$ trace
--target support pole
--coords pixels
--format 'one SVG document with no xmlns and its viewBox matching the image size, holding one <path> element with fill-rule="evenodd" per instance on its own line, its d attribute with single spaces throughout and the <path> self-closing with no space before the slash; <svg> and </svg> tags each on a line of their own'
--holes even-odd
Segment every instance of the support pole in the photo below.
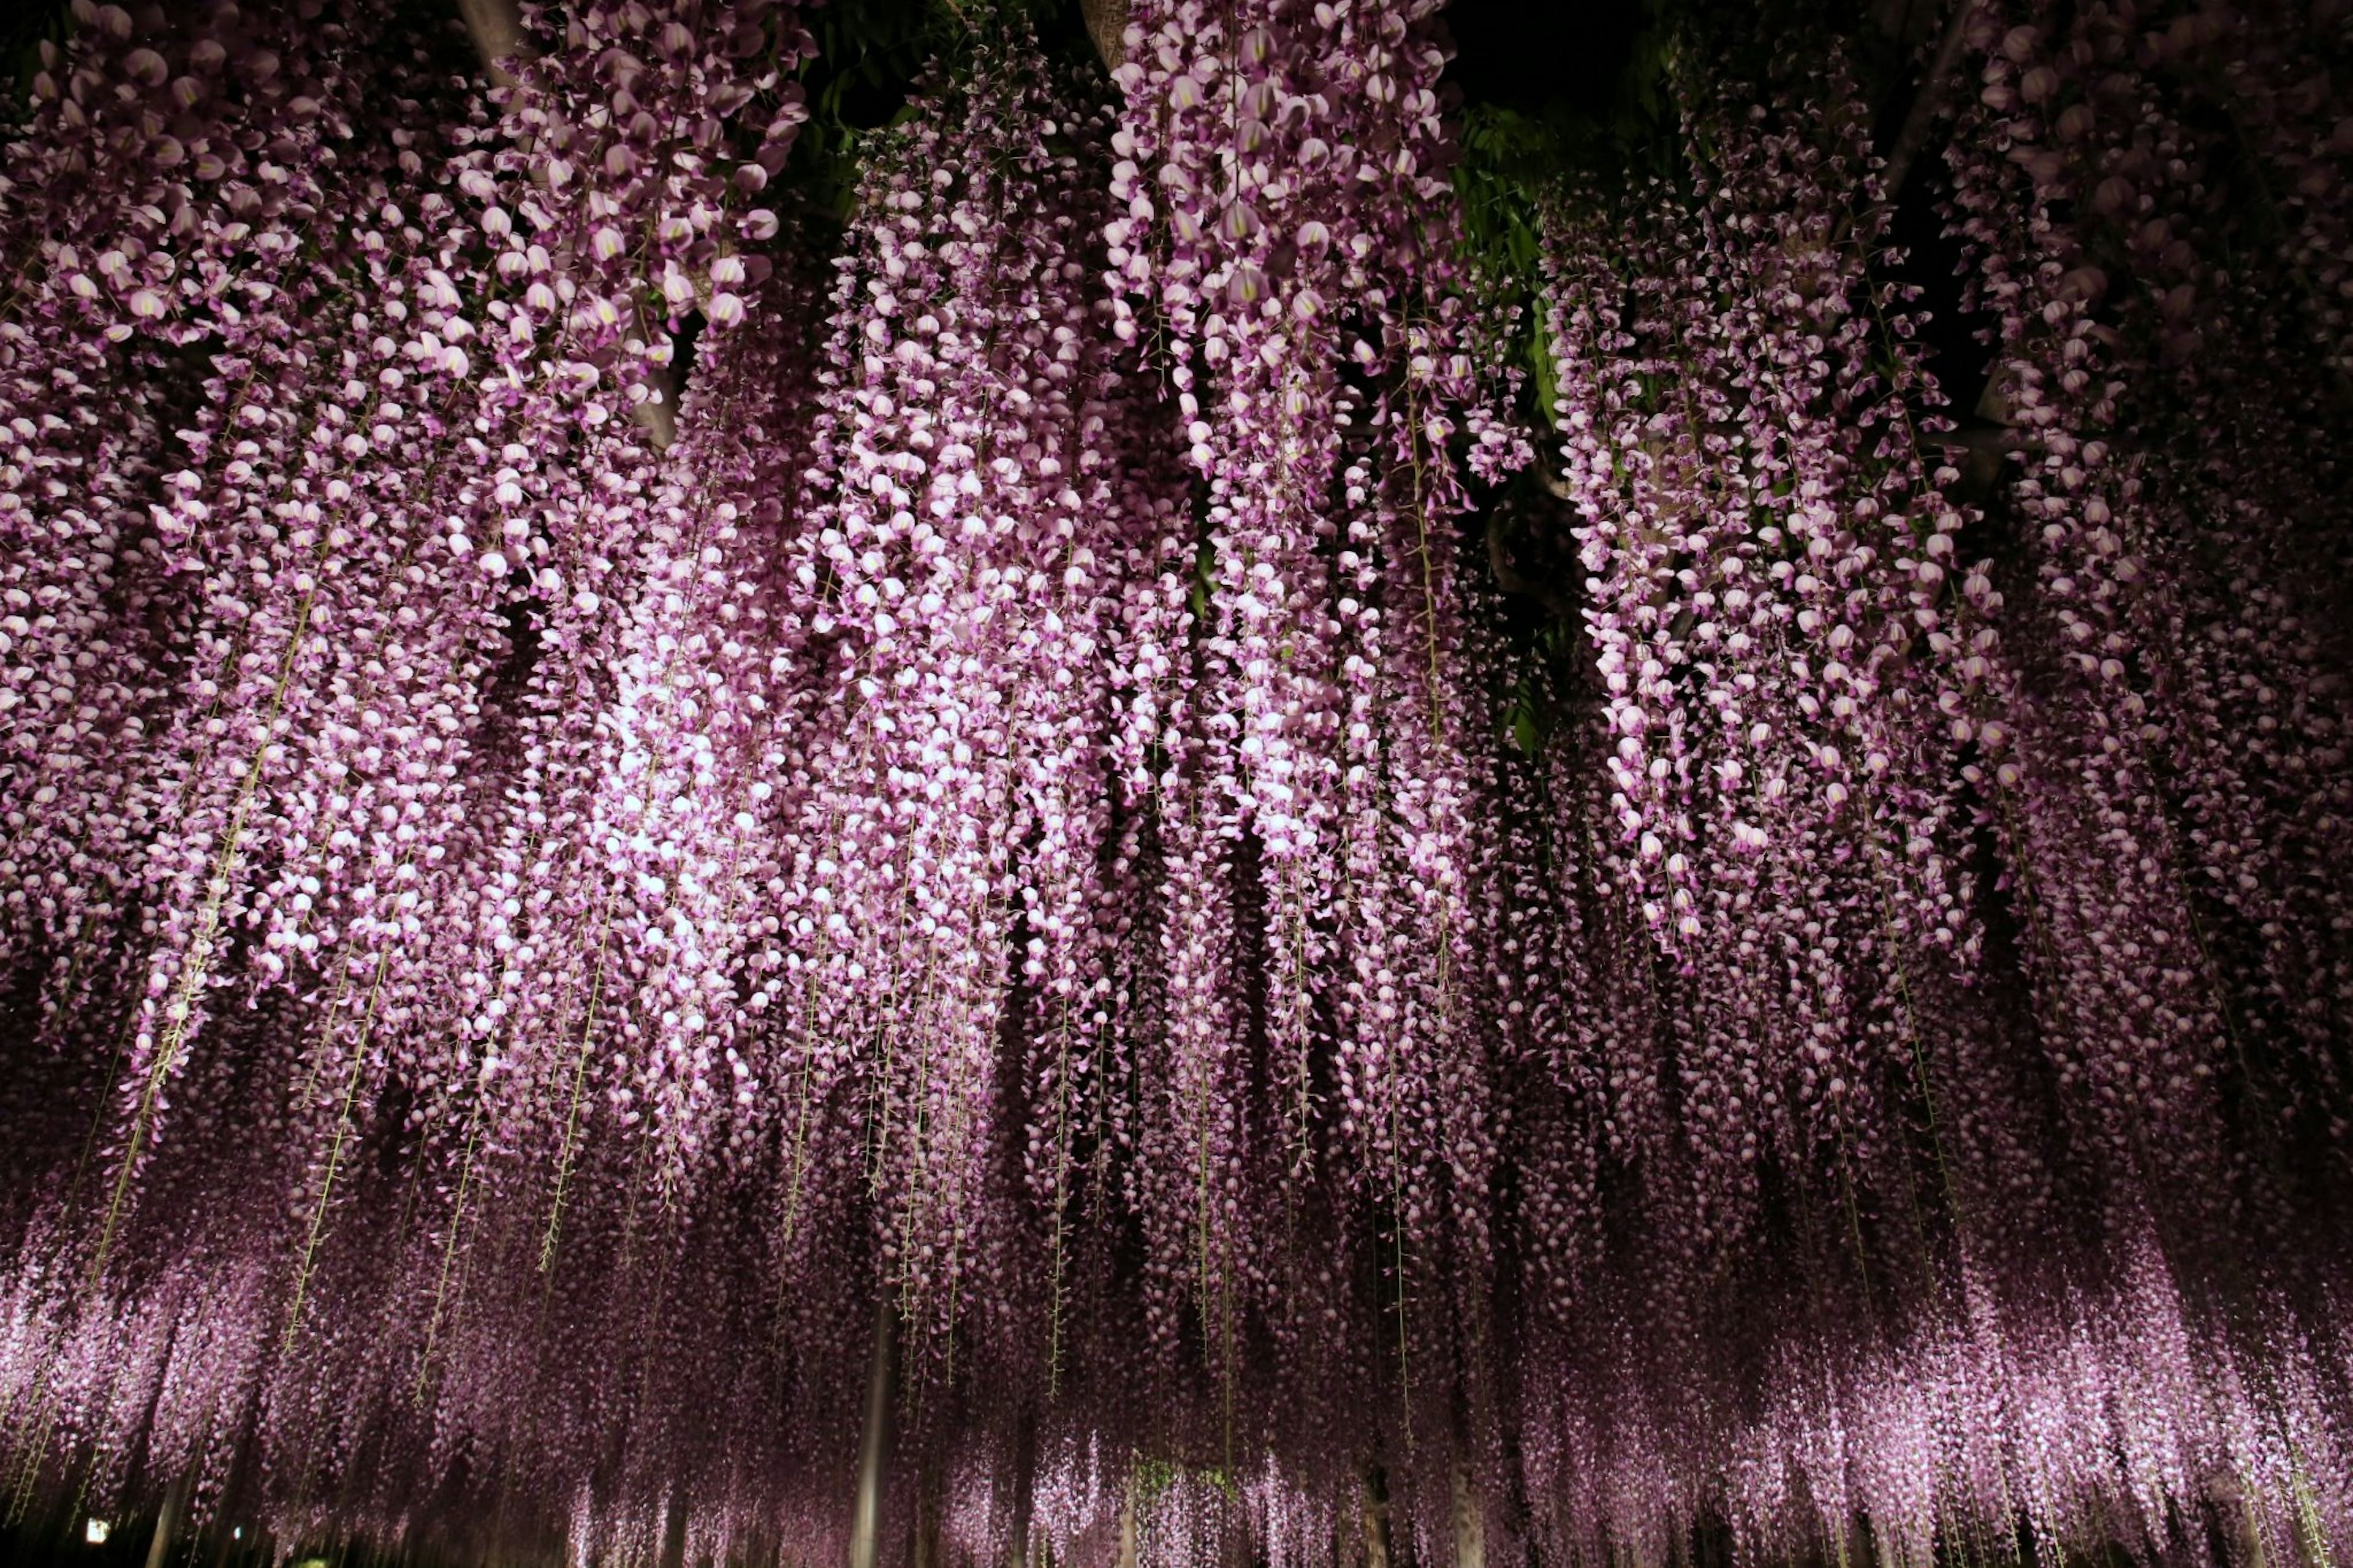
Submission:
<svg viewBox="0 0 2353 1568">
<path fill-rule="evenodd" d="M 1131 1468 L 1124 1492 L 1118 1524 L 1117 1568 L 1137 1568 L 1138 1553 L 1136 1507 L 1137 1479 Z"/>
<path fill-rule="evenodd" d="M 167 1489 L 154 1528 L 145 1563 L 145 1568 L 164 1568 L 169 1557 L 185 1502 L 189 1479 L 184 1474 L 173 1480 Z"/>
<path fill-rule="evenodd" d="M 877 1568 L 884 1476 L 895 1382 L 895 1314 L 887 1295 L 877 1305 L 869 1384 L 851 1523 L 849 1568 Z"/>
<path fill-rule="evenodd" d="M 1459 1459 L 1452 1469 L 1452 1523 L 1455 1549 L 1454 1568 L 1484 1568 L 1484 1515 L 1475 1479 L 1468 1461 Z"/>
<path fill-rule="evenodd" d="M 1025 1405 L 1017 1421 L 1013 1462 L 1015 1469 L 1013 1510 L 1007 1568 L 1028 1568 L 1034 1503 L 1035 1426 L 1033 1413 Z"/>
<path fill-rule="evenodd" d="M 1378 1462 L 1367 1466 L 1364 1474 L 1360 1514 L 1366 1568 L 1391 1568 L 1392 1558 L 1388 1508 L 1384 1473 Z"/>
</svg>

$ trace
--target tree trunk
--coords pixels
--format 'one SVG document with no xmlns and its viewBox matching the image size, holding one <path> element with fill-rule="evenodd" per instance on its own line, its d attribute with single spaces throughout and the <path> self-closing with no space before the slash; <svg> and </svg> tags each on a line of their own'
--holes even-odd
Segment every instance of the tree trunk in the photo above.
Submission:
<svg viewBox="0 0 2353 1568">
<path fill-rule="evenodd" d="M 1880 174 L 1883 198 L 1892 205 L 1900 195 L 1915 162 L 1926 144 L 1956 75 L 1965 47 L 1968 19 L 1977 7 L 1977 0 L 1950 0 L 1954 6 L 1945 31 Z"/>
<path fill-rule="evenodd" d="M 917 1482 L 911 1553 L 912 1568 L 944 1568 L 941 1552 L 939 1486 L 935 1470 L 926 1464 Z"/>
</svg>

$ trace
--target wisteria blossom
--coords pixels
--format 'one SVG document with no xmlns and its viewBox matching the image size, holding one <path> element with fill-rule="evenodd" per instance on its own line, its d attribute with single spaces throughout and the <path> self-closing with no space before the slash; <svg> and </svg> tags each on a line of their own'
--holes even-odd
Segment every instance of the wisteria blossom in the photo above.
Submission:
<svg viewBox="0 0 2353 1568">
<path fill-rule="evenodd" d="M 905 103 L 853 130 L 818 39 L 860 36 L 794 0 L 616 0 L 443 9 L 396 0 L 75 1 L 19 73 L 0 213 L 0 1531 L 37 1552 L 108 1519 L 213 1552 L 577 1563 L 1541 1563 L 2102 1554 L 2267 1568 L 2353 1551 L 2353 1272 L 2343 1238 L 2353 1112 L 2348 605 L 2347 16 L 2334 5 L 1963 0 L 1908 66 L 1918 159 L 1888 158 L 1885 46 L 1806 6 L 1769 28 L 1697 3 L 1662 12 L 1661 124 L 1639 157 L 1582 150 L 1526 184 L 1527 253 L 1499 258 L 1460 195 L 1459 78 L 1440 0 L 1139 0 L 1083 10 L 964 0 L 929 13 Z"/>
</svg>

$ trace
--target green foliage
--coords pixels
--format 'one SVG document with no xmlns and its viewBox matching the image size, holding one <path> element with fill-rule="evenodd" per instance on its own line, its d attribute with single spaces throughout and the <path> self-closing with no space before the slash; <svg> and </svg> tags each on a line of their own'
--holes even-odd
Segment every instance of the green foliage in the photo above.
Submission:
<svg viewBox="0 0 2353 1568">
<path fill-rule="evenodd" d="M 804 14 L 818 45 L 816 58 L 802 66 L 800 79 L 811 116 L 797 138 L 786 176 L 801 188 L 811 210 L 846 223 L 855 194 L 863 138 L 908 118 L 910 96 L 928 70 L 958 71 L 966 42 L 993 17 L 1026 15 L 1050 55 L 1093 57 L 1073 0 L 850 0 L 813 8 Z"/>
<path fill-rule="evenodd" d="M 860 138 L 904 117 L 909 87 L 950 34 L 952 14 L 933 0 L 859 0 L 857 4 L 826 5 L 809 12 L 807 20 L 818 47 L 815 58 L 802 65 L 800 78 L 810 115 L 797 139 L 786 176 L 802 188 L 812 211 L 846 222 L 858 182 Z"/>
<path fill-rule="evenodd" d="M 1556 384 L 1542 326 L 1542 214 L 1549 192 L 1560 177 L 1562 138 L 1556 126 L 1504 107 L 1475 104 L 1465 114 L 1453 182 L 1462 204 L 1465 240 L 1479 283 L 1517 311 L 1513 339 L 1514 359 L 1529 373 L 1530 393 L 1537 412 L 1550 417 Z"/>
<path fill-rule="evenodd" d="M 1453 184 L 1462 203 L 1466 247 L 1474 274 L 1493 302 L 1516 311 L 1512 358 L 1528 374 L 1529 412 L 1550 422 L 1557 383 L 1542 327 L 1544 214 L 1573 183 L 1611 184 L 1641 173 L 1672 171 L 1677 160 L 1678 127 L 1670 87 L 1672 37 L 1654 1 L 1607 110 L 1597 115 L 1557 97 L 1535 113 L 1498 104 L 1472 103 L 1463 114 Z"/>
<path fill-rule="evenodd" d="M 1582 627 L 1571 616 L 1557 614 L 1548 616 L 1528 639 L 1527 653 L 1504 705 L 1504 721 L 1511 741 L 1524 756 L 1540 755 L 1574 706 L 1564 700 L 1563 691 L 1572 679 L 1568 673 L 1586 650 Z"/>
<path fill-rule="evenodd" d="M 1525 373 L 1523 414 L 1538 429 L 1555 423 L 1558 380 L 1545 327 L 1544 232 L 1548 214 L 1580 193 L 1618 189 L 1635 179 L 1679 174 L 1684 153 L 1672 78 L 1681 23 L 1669 16 L 1672 0 L 1647 0 L 1647 15 L 1607 107 L 1597 113 L 1557 96 L 1535 110 L 1474 101 L 1462 114 L 1454 184 L 1462 203 L 1464 245 L 1475 285 L 1513 324 L 1508 351 L 1511 362 Z M 1573 706 L 1571 671 L 1585 645 L 1576 615 L 1556 601 L 1537 606 L 1502 710 L 1504 733 L 1521 755 L 1539 756 Z M 1503 526 L 1504 508 L 1490 512 L 1486 527 Z"/>
<path fill-rule="evenodd" d="M 6 63 L 0 69 L 0 122 L 20 119 L 28 108 L 33 78 L 41 68 L 39 47 L 44 40 L 62 43 L 71 27 L 70 13 L 63 0 L 26 0 L 0 20 L 0 60 Z"/>
<path fill-rule="evenodd" d="M 1229 1500 L 1240 1496 L 1238 1479 L 1228 1467 L 1190 1465 L 1183 1461 L 1147 1455 L 1138 1455 L 1133 1471 L 1136 1502 L 1140 1509 L 1148 1509 L 1171 1491 L 1187 1481 L 1205 1485 Z"/>
</svg>

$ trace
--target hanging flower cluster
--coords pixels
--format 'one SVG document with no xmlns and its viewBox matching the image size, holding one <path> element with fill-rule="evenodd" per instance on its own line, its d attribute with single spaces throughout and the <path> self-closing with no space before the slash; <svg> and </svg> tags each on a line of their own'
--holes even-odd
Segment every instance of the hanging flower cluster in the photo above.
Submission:
<svg viewBox="0 0 2353 1568">
<path fill-rule="evenodd" d="M 1020 1151 L 1025 1184 L 1050 1208 L 1057 1247 L 1072 1193 L 1075 1139 L 1100 1102 L 1109 1061 L 1107 941 L 1121 898 L 1115 809 L 1143 786 L 1131 773 L 1152 730 L 1153 663 L 1168 658 L 1167 507 L 1120 468 L 1143 409 L 1108 351 L 1090 263 L 1104 219 L 1095 170 L 1105 128 L 1056 89 L 1033 46 L 982 36 L 962 85 L 946 87 L 868 154 L 854 241 L 839 266 L 797 530 L 781 564 L 777 658 L 793 665 L 791 736 L 770 808 L 782 831 L 771 1007 L 785 1020 L 767 1072 L 789 1089 L 795 1186 L 808 1171 L 809 1108 L 844 1091 L 863 1100 L 884 1253 L 944 1321 L 966 1293 L 977 1311 L 1019 1288 L 980 1223 L 991 1205 L 992 1158 L 1025 1101 L 1035 1116 Z"/>
<path fill-rule="evenodd" d="M 1977 951 L 1954 821 L 1966 751 L 2000 754 L 2000 724 L 1981 720 L 1995 636 L 1974 606 L 1983 571 L 1959 575 L 1964 515 L 1932 482 L 1937 420 L 1898 297 L 1869 271 L 1886 224 L 1853 92 L 1834 67 L 1771 105 L 1721 97 L 1700 107 L 1689 133 L 1715 154 L 1683 192 L 1655 184 L 1629 194 L 1622 208 L 1565 213 L 1554 271 L 1553 353 L 1564 369 L 1561 422 L 1588 595 L 1585 613 L 1604 695 L 1615 870 L 1687 977 L 1695 1056 L 1680 1069 L 1684 1103 L 1712 1129 L 1701 1156 L 1723 1167 L 1697 1240 L 1705 1246 L 1755 1198 L 1760 1157 L 1822 1142 L 1841 1160 L 1866 1160 L 1889 1064 L 1901 1067 L 1921 1030 L 1907 972 Z"/>
<path fill-rule="evenodd" d="M 1158 838 L 1176 910 L 1162 939 L 1171 1118 L 1159 1158 L 1174 1173 L 1197 1150 L 1198 1175 L 1153 1201 L 1169 1249 L 1194 1234 L 1202 1322 L 1225 1315 L 1257 1241 L 1242 1194 L 1259 1181 L 1301 1179 L 1329 1162 L 1381 1211 L 1398 1258 L 1456 1226 L 1482 1227 L 1492 1135 L 1479 1021 L 1494 955 L 1478 952 L 1472 772 L 1493 727 L 1470 704 L 1456 558 L 1470 474 L 1491 481 L 1527 458 L 1480 378 L 1484 329 L 1465 308 L 1437 89 L 1448 53 L 1433 5 L 1133 7 L 1125 30 L 1112 190 L 1125 210 L 1107 229 L 1116 333 L 1163 366 L 1195 484 L 1198 628 L 1187 724 L 1168 726 Z M 1256 931 L 1238 931 L 1212 911 L 1248 908 Z"/>
<path fill-rule="evenodd" d="M 1802 30 L 1757 49 L 1697 27 L 1677 51 L 1672 175 L 1549 194 L 1538 335 L 1558 398 L 1543 439 L 1516 422 L 1515 319 L 1464 257 L 1436 0 L 1134 0 L 1108 81 L 1056 63 L 1013 5 L 963 5 L 904 115 L 863 136 L 846 214 L 786 189 L 812 36 L 779 0 L 528 7 L 512 41 L 387 0 L 77 5 L 63 40 L 41 45 L 0 199 L 0 1469 L 17 1531 L 181 1497 L 187 1528 L 294 1549 L 396 1542 L 453 1557 L 794 1562 L 845 1550 L 867 1411 L 887 1411 L 881 1550 L 926 1563 L 1668 1559 L 2117 1549 L 2170 1560 L 2330 1561 L 2353 1537 L 2353 1364 L 2341 1242 L 2353 991 L 2346 867 L 2343 145 L 2329 13 L 1971 0 L 1937 190 L 1993 367 L 1966 429 L 1933 375 L 1850 48 Z M 1582 568 L 1532 608 L 1504 538 L 1505 510 Z"/>
<path fill-rule="evenodd" d="M 2344 693 L 2327 666 L 2337 603 L 2334 487 L 2309 457 L 2338 424 L 2342 373 L 2310 364 L 2309 294 L 2284 313 L 2276 296 L 2311 283 L 2309 234 L 2263 255 L 2276 215 L 2233 206 L 2218 183 L 2266 180 L 2244 144 L 2202 128 L 2263 89 L 2274 22 L 2218 13 L 2182 16 L 2150 32 L 2129 7 L 2092 7 L 2073 17 L 1984 8 L 1969 21 L 1985 82 L 1955 133 L 1953 211 L 2000 345 L 1986 406 L 2005 424 L 2018 466 L 2011 489 L 2034 578 L 2021 626 L 2042 670 L 2020 710 L 2026 751 L 2000 781 L 2003 830 L 2012 837 L 2028 967 L 2036 975 L 2063 1076 L 2083 1082 L 2120 1161 L 2206 1183 L 2224 1121 L 2280 1150 L 2342 1130 L 2325 1102 L 2338 1083 L 2347 991 L 2342 875 Z M 2297 1065 L 2288 1082 L 2269 1087 L 2255 1059 L 2279 1053 Z M 2306 216 L 2319 222 L 2327 190 L 2310 181 Z"/>
</svg>

